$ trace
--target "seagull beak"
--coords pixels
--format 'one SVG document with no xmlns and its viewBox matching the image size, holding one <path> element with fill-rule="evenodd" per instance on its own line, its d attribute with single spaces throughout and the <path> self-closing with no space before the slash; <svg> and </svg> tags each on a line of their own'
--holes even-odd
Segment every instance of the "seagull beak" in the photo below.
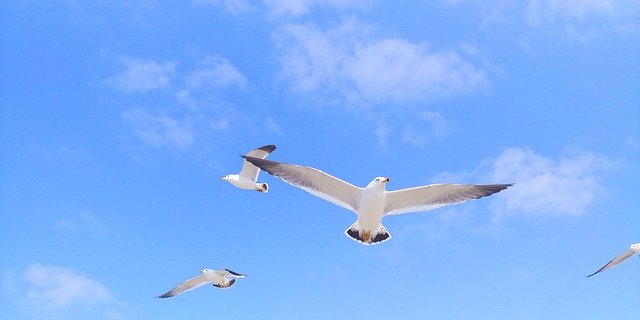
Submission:
<svg viewBox="0 0 640 320">
<path fill-rule="evenodd" d="M 384 181 L 385 183 L 390 181 L 390 178 L 384 178 L 387 180 Z"/>
</svg>

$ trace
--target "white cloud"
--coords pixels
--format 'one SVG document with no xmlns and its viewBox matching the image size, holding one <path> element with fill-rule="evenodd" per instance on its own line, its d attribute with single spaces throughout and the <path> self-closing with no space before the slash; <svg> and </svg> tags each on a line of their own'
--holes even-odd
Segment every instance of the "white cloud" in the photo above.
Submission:
<svg viewBox="0 0 640 320">
<path fill-rule="evenodd" d="M 275 38 L 280 57 L 282 79 L 286 81 L 294 92 L 317 99 L 324 102 L 345 103 L 352 105 L 373 105 L 394 102 L 419 101 L 444 96 L 471 92 L 487 84 L 486 74 L 452 50 L 437 51 L 429 49 L 425 43 L 413 43 L 407 40 L 398 38 L 372 38 L 367 31 L 369 27 L 355 20 L 347 20 L 334 29 L 322 30 L 312 25 L 295 24 L 284 27 Z"/>
<path fill-rule="evenodd" d="M 26 283 L 27 287 L 25 294 L 27 299 L 36 306 L 44 308 L 65 309 L 75 305 L 80 305 L 106 303 L 111 303 L 116 302 L 107 288 L 98 282 L 90 278 L 80 274 L 72 270 L 55 266 L 47 266 L 39 264 L 33 264 L 28 267 L 23 275 L 23 279 Z"/>
<path fill-rule="evenodd" d="M 180 149 L 186 149 L 193 145 L 195 139 L 195 135 L 190 122 L 186 119 L 180 121 L 164 114 L 154 114 L 144 109 L 136 108 L 121 113 L 121 118 L 124 123 L 130 127 L 134 134 L 146 144 L 154 148 L 173 147 Z"/>
<path fill-rule="evenodd" d="M 491 170 L 489 176 L 490 181 L 503 183 L 516 182 L 515 186 L 502 193 L 500 199 L 504 200 L 499 206 L 502 212 L 520 212 L 530 214 L 563 214 L 577 216 L 585 213 L 596 200 L 603 195 L 605 189 L 599 181 L 599 176 L 605 170 L 610 169 L 614 165 L 614 161 L 587 152 L 571 154 L 556 160 L 544 157 L 529 149 L 517 148 L 508 148 L 497 158 L 490 161 Z"/>
<path fill-rule="evenodd" d="M 22 272 L 4 269 L 2 273 L 3 288 L 5 292 L 21 310 L 21 312 L 33 319 L 55 319 L 84 318 L 88 315 L 95 319 L 123 319 L 124 316 L 119 309 L 124 305 L 121 301 L 116 300 L 110 290 L 98 281 L 71 269 L 50 265 L 44 265 L 36 263 L 30 265 Z"/>
<path fill-rule="evenodd" d="M 201 62 L 199 67 L 189 75 L 187 76 L 186 81 L 187 87 L 191 89 L 196 89 L 204 87 L 224 87 L 236 85 L 242 88 L 246 86 L 248 81 L 243 73 L 242 73 L 226 59 L 218 55 L 209 55 Z"/>
<path fill-rule="evenodd" d="M 121 60 L 125 67 L 124 71 L 105 80 L 105 83 L 110 86 L 115 90 L 127 93 L 145 92 L 169 87 L 175 74 L 175 68 L 176 64 L 172 62 L 157 62 L 152 60 L 138 59 L 127 57 L 123 57 Z"/>
</svg>

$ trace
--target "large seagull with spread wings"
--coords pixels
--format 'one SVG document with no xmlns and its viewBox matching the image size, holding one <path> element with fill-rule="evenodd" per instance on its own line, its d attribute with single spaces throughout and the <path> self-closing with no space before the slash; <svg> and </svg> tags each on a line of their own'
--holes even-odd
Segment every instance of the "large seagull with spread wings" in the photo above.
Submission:
<svg viewBox="0 0 640 320">
<path fill-rule="evenodd" d="M 241 156 L 248 162 L 292 185 L 353 212 L 357 213 L 357 220 L 345 231 L 346 235 L 356 241 L 365 245 L 380 243 L 388 240 L 392 237 L 381 223 L 383 216 L 424 211 L 483 197 L 496 193 L 514 184 L 495 184 L 475 185 L 453 184 L 435 184 L 391 191 L 385 190 L 386 183 L 391 179 L 384 177 L 376 177 L 366 187 L 361 188 L 314 168 L 305 166 L 277 162 L 249 156 Z"/>
</svg>

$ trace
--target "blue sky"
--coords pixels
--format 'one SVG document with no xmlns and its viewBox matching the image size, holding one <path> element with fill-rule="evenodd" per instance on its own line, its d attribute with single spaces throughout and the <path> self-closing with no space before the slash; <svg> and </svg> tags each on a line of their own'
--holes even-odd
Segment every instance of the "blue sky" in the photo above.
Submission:
<svg viewBox="0 0 640 320">
<path fill-rule="evenodd" d="M 640 122 L 640 5 L 634 0 L 609 1 L 505 0 L 489 2 L 472 0 L 384 2 L 345 0 L 291 1 L 199 0 L 174 5 L 155 1 L 3 1 L 0 10 L 0 226 L 1 256 L 0 319 L 271 319 L 294 318 L 325 319 L 363 318 L 448 319 L 637 319 L 639 260 L 635 258 L 593 278 L 584 277 L 639 240 Z M 390 176 L 389 190 L 437 182 L 476 183 L 517 183 L 514 187 L 489 198 L 423 213 L 389 217 L 383 221 L 394 239 L 381 245 L 366 247 L 349 240 L 342 232 L 354 222 L 354 214 L 264 174 L 259 179 L 270 184 L 269 194 L 240 190 L 219 179 L 241 168 L 239 155 L 264 144 L 278 145 L 269 159 L 312 166 L 364 187 L 374 176 Z M 165 301 L 153 298 L 204 268 L 226 268 L 249 275 L 227 291 L 206 287 Z"/>
</svg>

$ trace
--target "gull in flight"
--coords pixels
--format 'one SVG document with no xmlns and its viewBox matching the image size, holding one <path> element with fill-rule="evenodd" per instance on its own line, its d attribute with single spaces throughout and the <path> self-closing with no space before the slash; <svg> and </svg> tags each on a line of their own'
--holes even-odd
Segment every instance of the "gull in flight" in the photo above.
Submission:
<svg viewBox="0 0 640 320">
<path fill-rule="evenodd" d="M 222 179 L 241 189 L 253 190 L 266 193 L 268 190 L 268 183 L 256 183 L 257 179 L 260 172 L 259 168 L 245 160 L 243 163 L 242 169 L 239 174 L 230 174 L 222 178 Z M 267 145 L 255 149 L 246 154 L 248 156 L 263 159 L 265 158 L 276 149 L 276 145 Z"/>
<path fill-rule="evenodd" d="M 246 276 L 227 269 L 213 270 L 204 268 L 199 276 L 186 280 L 174 288 L 158 297 L 159 298 L 167 298 L 172 297 L 197 288 L 210 283 L 215 287 L 220 288 L 229 288 L 236 282 L 235 278 L 242 278 Z"/>
<path fill-rule="evenodd" d="M 302 189 L 316 196 L 356 213 L 358 219 L 344 232 L 347 236 L 356 241 L 365 245 L 380 243 L 388 240 L 392 237 L 381 223 L 383 216 L 424 211 L 483 197 L 496 193 L 514 184 L 497 184 L 475 185 L 451 184 L 435 184 L 391 191 L 384 190 L 390 179 L 385 177 L 376 177 L 363 189 L 314 168 L 298 165 L 283 163 L 247 156 L 241 156 L 250 163 L 292 185 Z"/>
<path fill-rule="evenodd" d="M 590 277 L 596 274 L 616 266 L 625 260 L 637 253 L 640 253 L 640 243 L 636 243 L 631 245 L 628 249 L 614 258 L 597 271 L 587 276 L 588 277 Z"/>
</svg>

